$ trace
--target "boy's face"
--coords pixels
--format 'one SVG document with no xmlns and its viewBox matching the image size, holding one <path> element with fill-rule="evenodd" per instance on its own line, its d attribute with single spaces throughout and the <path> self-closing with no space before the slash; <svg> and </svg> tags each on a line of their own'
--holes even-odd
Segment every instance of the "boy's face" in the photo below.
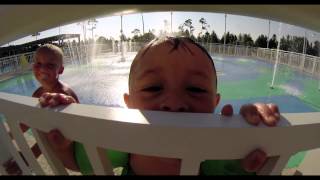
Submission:
<svg viewBox="0 0 320 180">
<path fill-rule="evenodd" d="M 50 86 L 55 85 L 58 79 L 59 75 L 63 73 L 64 68 L 62 64 L 62 60 L 59 59 L 58 55 L 57 55 L 51 51 L 46 49 L 40 49 L 35 55 L 35 61 L 33 67 L 33 71 L 34 75 L 39 82 L 42 86 Z"/>
<path fill-rule="evenodd" d="M 172 45 L 165 43 L 151 47 L 144 55 L 139 57 L 131 74 L 131 80 L 129 90 L 129 94 L 124 94 L 124 100 L 129 108 L 133 108 L 149 110 L 154 110 L 178 112 L 189 112 L 212 113 L 219 102 L 220 98 L 216 91 L 216 86 L 215 82 L 216 74 L 213 69 L 211 61 L 203 51 L 193 44 L 185 42 L 184 44 L 191 50 L 192 54 L 181 45 L 179 45 L 178 49 L 170 51 L 172 49 Z"/>
</svg>

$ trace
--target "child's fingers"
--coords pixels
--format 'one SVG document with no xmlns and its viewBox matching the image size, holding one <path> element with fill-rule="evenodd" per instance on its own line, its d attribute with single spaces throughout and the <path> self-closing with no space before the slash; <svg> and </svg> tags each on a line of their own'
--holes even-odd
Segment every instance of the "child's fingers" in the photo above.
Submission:
<svg viewBox="0 0 320 180">
<path fill-rule="evenodd" d="M 46 92 L 44 93 L 40 96 L 46 99 L 47 97 L 52 96 L 52 93 Z"/>
<path fill-rule="evenodd" d="M 62 104 L 67 105 L 72 103 L 76 103 L 76 100 L 71 96 L 66 95 L 62 94 L 60 94 L 59 98 L 59 102 Z"/>
<path fill-rule="evenodd" d="M 73 97 L 65 95 L 66 94 L 58 93 L 44 93 L 39 99 L 40 105 L 43 107 L 49 106 L 50 107 L 55 107 L 59 105 L 65 105 L 73 103 L 77 102 L 76 101 Z"/>
<path fill-rule="evenodd" d="M 56 95 L 56 93 L 51 93 L 45 92 L 47 93 L 43 93 L 40 97 L 39 100 L 40 104 L 42 107 L 46 107 L 46 106 L 50 105 L 50 99 L 51 101 L 52 97 Z"/>
<path fill-rule="evenodd" d="M 70 141 L 66 139 L 58 129 L 54 129 L 50 131 L 47 136 L 49 141 L 51 145 L 52 146 L 57 150 L 62 150 L 66 148 L 68 145 L 69 147 Z"/>
<path fill-rule="evenodd" d="M 59 105 L 63 105 L 65 104 L 64 99 L 66 96 L 66 95 L 59 93 L 55 93 L 52 97 L 50 101 L 49 102 L 50 107 L 55 107 Z"/>
<path fill-rule="evenodd" d="M 280 112 L 278 106 L 275 104 L 269 103 L 271 104 L 267 104 L 267 105 L 275 117 L 278 122 L 280 119 Z"/>
<path fill-rule="evenodd" d="M 242 106 L 240 110 L 240 114 L 244 117 L 249 124 L 253 125 L 257 125 L 259 124 L 261 120 L 261 116 L 259 114 L 257 109 L 255 105 L 251 104 L 246 104 Z"/>
<path fill-rule="evenodd" d="M 228 104 L 224 105 L 224 106 L 221 111 L 221 115 L 226 116 L 232 116 L 233 114 L 233 108 L 231 104 Z"/>
<path fill-rule="evenodd" d="M 253 105 L 255 105 L 259 113 L 262 118 L 262 121 L 268 126 L 275 126 L 277 122 L 277 119 L 271 110 L 266 104 L 260 103 L 256 103 Z"/>
<path fill-rule="evenodd" d="M 247 155 L 242 161 L 242 167 L 248 172 L 258 172 L 263 166 L 266 162 L 267 160 L 267 156 L 265 152 L 259 149 L 256 149 Z"/>
<path fill-rule="evenodd" d="M 40 102 L 41 107 L 45 107 L 48 106 L 48 103 L 45 97 L 41 96 L 39 99 L 39 104 Z"/>
<path fill-rule="evenodd" d="M 59 103 L 57 96 L 53 96 L 49 101 L 48 103 L 50 107 L 54 107 L 60 104 Z"/>
</svg>

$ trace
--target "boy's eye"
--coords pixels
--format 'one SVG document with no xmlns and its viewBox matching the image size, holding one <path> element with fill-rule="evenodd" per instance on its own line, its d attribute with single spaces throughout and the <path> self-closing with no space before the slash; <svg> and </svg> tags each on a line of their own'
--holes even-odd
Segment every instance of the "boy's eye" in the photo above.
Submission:
<svg viewBox="0 0 320 180">
<path fill-rule="evenodd" d="M 56 67 L 55 64 L 48 64 L 46 65 L 48 69 L 54 69 Z"/>
<path fill-rule="evenodd" d="M 41 67 L 42 64 L 38 62 L 33 65 L 36 67 Z"/>
<path fill-rule="evenodd" d="M 152 86 L 142 89 L 142 91 L 149 92 L 157 92 L 163 89 L 161 86 Z"/>
<path fill-rule="evenodd" d="M 187 87 L 187 89 L 189 92 L 196 93 L 205 93 L 208 92 L 204 89 L 197 87 Z"/>
<path fill-rule="evenodd" d="M 39 62 L 38 62 L 33 65 L 37 68 L 41 68 L 41 67 L 51 70 L 55 69 L 57 67 L 56 64 L 43 64 Z"/>
</svg>

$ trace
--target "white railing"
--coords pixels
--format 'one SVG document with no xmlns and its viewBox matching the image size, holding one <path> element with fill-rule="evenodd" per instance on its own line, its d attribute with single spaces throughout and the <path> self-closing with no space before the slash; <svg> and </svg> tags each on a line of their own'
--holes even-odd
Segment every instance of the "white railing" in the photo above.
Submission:
<svg viewBox="0 0 320 180">
<path fill-rule="evenodd" d="M 315 77 L 319 77 L 320 73 L 320 57 L 312 56 L 294 52 L 286 51 L 279 50 L 279 64 L 286 65 L 292 68 L 301 72 L 306 73 Z M 277 51 L 278 50 L 274 49 L 258 48 L 256 57 L 260 58 L 260 59 L 271 63 L 275 63 L 276 59 Z"/>
<path fill-rule="evenodd" d="M 94 170 L 94 174 L 112 174 L 111 164 L 101 152 L 105 149 L 111 149 L 120 151 L 147 155 L 182 159 L 182 164 L 180 174 L 185 175 L 194 175 L 198 174 L 200 162 L 210 159 L 241 159 L 249 152 L 257 148 L 263 149 L 270 158 L 259 174 L 280 174 L 291 155 L 295 153 L 320 147 L 320 113 L 295 113 L 283 114 L 277 127 L 267 127 L 261 124 L 257 127 L 249 125 L 241 116 L 225 117 L 218 115 L 203 113 L 177 113 L 153 111 L 144 111 L 79 104 L 72 104 L 68 106 L 51 109 L 44 109 L 39 107 L 38 99 L 29 97 L 4 93 L 0 93 L 0 113 L 3 114 L 17 144 L 29 163 L 28 168 L 23 162 L 13 146 L 10 138 L 7 134 L 7 143 L 10 143 L 11 151 L 13 156 L 22 168 L 25 174 L 45 174 L 35 159 L 19 127 L 20 122 L 30 126 L 42 151 L 53 170 L 55 174 L 67 174 L 60 161 L 54 156 L 40 131 L 47 132 L 52 129 L 58 129 L 69 139 L 83 143 Z M 4 131 L 2 124 L 0 130 Z"/>
</svg>

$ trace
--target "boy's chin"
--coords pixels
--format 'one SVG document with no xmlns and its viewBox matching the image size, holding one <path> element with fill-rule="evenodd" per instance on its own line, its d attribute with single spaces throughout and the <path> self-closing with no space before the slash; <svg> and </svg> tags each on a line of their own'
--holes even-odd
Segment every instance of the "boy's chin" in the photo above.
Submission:
<svg viewBox="0 0 320 180">
<path fill-rule="evenodd" d="M 55 83 L 52 79 L 48 78 L 39 78 L 38 81 L 42 86 L 50 86 Z"/>
</svg>

